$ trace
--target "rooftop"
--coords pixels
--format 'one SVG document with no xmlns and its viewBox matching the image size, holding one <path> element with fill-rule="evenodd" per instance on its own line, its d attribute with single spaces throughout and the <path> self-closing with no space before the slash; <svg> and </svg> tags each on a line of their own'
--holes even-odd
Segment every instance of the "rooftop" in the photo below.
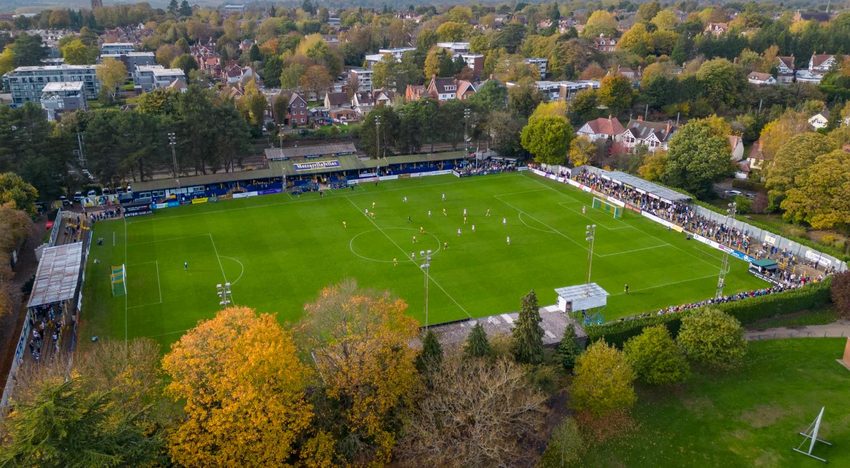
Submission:
<svg viewBox="0 0 850 468">
<path fill-rule="evenodd" d="M 46 84 L 42 91 L 46 93 L 49 92 L 78 91 L 82 91 L 84 87 L 84 83 L 80 81 L 74 82 L 51 82 Z"/>
<path fill-rule="evenodd" d="M 74 299 L 81 270 L 82 254 L 82 241 L 77 243 L 67 244 L 45 248 L 38 266 L 28 307 L 33 307 Z"/>
<path fill-rule="evenodd" d="M 319 157 L 331 155 L 352 154 L 357 151 L 353 143 L 333 143 L 331 144 L 278 148 L 269 148 L 265 150 L 265 155 L 268 160 L 276 160 L 294 158 L 302 158 Z"/>
<path fill-rule="evenodd" d="M 611 180 L 631 187 L 641 193 L 645 193 L 668 202 L 684 202 L 690 200 L 691 197 L 671 189 L 626 173 L 615 171 L 608 171 L 590 166 L 584 166 L 585 169 L 596 174 L 604 179 Z"/>
</svg>

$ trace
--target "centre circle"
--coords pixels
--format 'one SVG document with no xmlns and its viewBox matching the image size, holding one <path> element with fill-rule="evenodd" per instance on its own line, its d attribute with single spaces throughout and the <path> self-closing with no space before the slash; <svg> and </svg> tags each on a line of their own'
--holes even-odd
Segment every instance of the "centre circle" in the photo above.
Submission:
<svg viewBox="0 0 850 468">
<path fill-rule="evenodd" d="M 352 237 L 349 244 L 350 251 L 356 256 L 364 260 L 380 263 L 393 263 L 394 259 L 400 261 L 409 260 L 411 252 L 418 256 L 420 251 L 431 249 L 433 256 L 441 250 L 441 242 L 435 235 L 428 232 L 420 233 L 418 229 L 397 227 L 371 230 L 359 233 Z M 404 250 L 409 253 L 401 253 L 402 248 Z M 415 235 L 416 243 L 412 242 Z"/>
</svg>

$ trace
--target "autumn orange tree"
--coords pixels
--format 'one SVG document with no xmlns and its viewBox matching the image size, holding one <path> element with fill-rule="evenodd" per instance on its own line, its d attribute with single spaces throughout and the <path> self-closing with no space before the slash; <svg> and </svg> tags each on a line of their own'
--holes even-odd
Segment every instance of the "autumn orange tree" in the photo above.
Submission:
<svg viewBox="0 0 850 468">
<path fill-rule="evenodd" d="M 317 397 L 317 415 L 320 434 L 331 435 L 335 440 L 335 455 L 337 463 L 348 464 L 385 463 L 389 461 L 406 413 L 421 383 L 414 362 L 416 351 L 408 345 L 416 337 L 418 330 L 417 321 L 405 314 L 408 305 L 402 300 L 393 298 L 387 293 L 377 293 L 359 289 L 354 281 L 346 281 L 337 285 L 325 288 L 315 302 L 305 306 L 306 314 L 301 324 L 299 336 L 304 338 L 303 349 L 315 363 L 322 390 Z"/>
<path fill-rule="evenodd" d="M 291 334 L 282 328 L 273 316 L 266 314 L 257 315 L 251 308 L 233 307 L 219 312 L 215 318 L 203 322 L 183 336 L 163 359 L 163 369 L 172 378 L 165 393 L 176 401 L 184 401 L 185 418 L 171 434 L 169 451 L 175 464 L 189 466 L 281 466 L 293 460 L 296 446 L 310 426 L 313 415 L 312 406 L 305 397 L 309 368 L 299 360 Z"/>
</svg>

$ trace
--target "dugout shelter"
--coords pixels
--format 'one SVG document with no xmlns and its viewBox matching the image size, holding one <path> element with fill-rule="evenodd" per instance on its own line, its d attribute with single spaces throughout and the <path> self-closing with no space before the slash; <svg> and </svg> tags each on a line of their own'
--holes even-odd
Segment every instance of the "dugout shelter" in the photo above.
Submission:
<svg viewBox="0 0 850 468">
<path fill-rule="evenodd" d="M 554 289 L 558 297 L 558 309 L 565 313 L 585 311 L 606 306 L 609 293 L 596 283 L 588 283 Z"/>
</svg>

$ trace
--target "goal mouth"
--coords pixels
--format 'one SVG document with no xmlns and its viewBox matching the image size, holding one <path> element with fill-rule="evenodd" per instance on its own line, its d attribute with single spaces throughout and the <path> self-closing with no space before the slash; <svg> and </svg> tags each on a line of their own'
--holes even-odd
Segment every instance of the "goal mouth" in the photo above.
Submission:
<svg viewBox="0 0 850 468">
<path fill-rule="evenodd" d="M 615 218 L 621 218 L 623 213 L 623 208 L 617 205 L 604 200 L 597 197 L 594 197 L 592 201 L 592 208 L 596 209 L 600 209 L 606 212 L 611 214 Z"/>
</svg>

